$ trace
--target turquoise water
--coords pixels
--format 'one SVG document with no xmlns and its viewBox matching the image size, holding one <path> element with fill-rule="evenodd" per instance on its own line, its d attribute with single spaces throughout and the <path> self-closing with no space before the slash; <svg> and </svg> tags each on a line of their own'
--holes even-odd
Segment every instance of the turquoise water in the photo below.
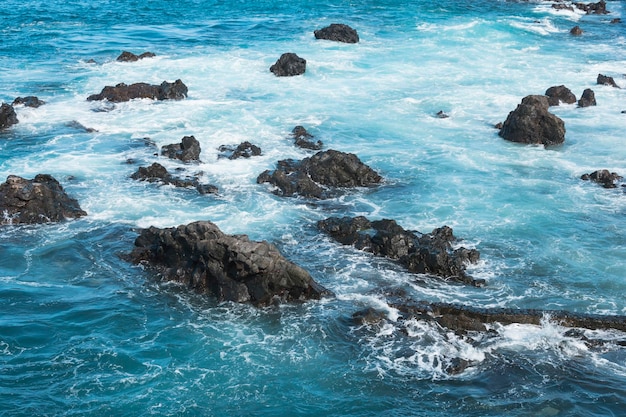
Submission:
<svg viewBox="0 0 626 417">
<path fill-rule="evenodd" d="M 0 228 L 0 415 L 318 416 L 620 416 L 626 405 L 626 350 L 616 344 L 595 349 L 565 335 L 566 329 L 548 321 L 541 326 L 499 326 L 492 337 L 471 342 L 421 322 L 400 322 L 383 291 L 404 289 L 413 299 L 460 303 L 472 306 L 562 309 L 577 312 L 625 315 L 626 265 L 626 195 L 622 189 L 607 190 L 579 179 L 582 174 L 605 168 L 625 175 L 626 90 L 596 85 L 598 72 L 612 77 L 626 88 L 626 28 L 609 20 L 624 16 L 624 1 L 608 1 L 609 16 L 552 10 L 550 2 L 473 1 L 429 2 L 195 1 L 4 1 L 0 16 L 0 101 L 11 103 L 16 96 L 36 95 L 47 103 L 39 109 L 16 107 L 20 123 L 0 133 L 0 178 L 51 173 L 90 215 L 67 223 Z M 119 258 L 132 249 L 137 227 L 167 227 L 210 219 L 224 231 L 270 241 L 337 296 L 303 304 L 260 309 L 221 303 L 162 282 Z M 333 215 L 396 219 L 402 227 L 428 232 L 447 223 L 465 245 L 481 251 L 481 261 L 469 271 L 489 284 L 484 288 L 468 288 L 405 272 L 401 267 L 336 244 L 316 231 L 314 222 Z M 288 135 L 295 125 L 303 125 L 329 148 L 354 153 L 384 176 L 384 185 L 321 202 L 276 197 L 255 178 L 279 160 L 311 155 L 294 147 Z M 506 143 L 492 126 L 504 120 L 524 97 L 563 83 L 579 97 L 585 87 L 594 89 L 598 106 L 580 109 L 568 104 L 550 109 L 566 122 L 566 144 L 552 149 Z M 202 145 L 201 163 L 186 168 L 221 190 L 217 196 L 130 180 L 137 167 L 157 160 L 145 137 L 160 146 L 179 142 L 184 135 L 194 135 Z M 179 102 L 131 101 L 103 113 L 104 103 L 86 102 L 86 97 L 116 83 L 175 81 L 180 77 L 189 88 L 189 98 Z M 362 41 L 353 46 L 314 39 L 313 31 L 336 21 L 356 28 Z M 294 52 L 308 61 L 304 76 L 277 79 L 268 69 L 283 52 Z M 236 145 L 247 140 L 261 147 L 262 156 L 236 161 L 219 158 L 219 145 Z M 368 306 L 388 311 L 388 320 L 381 327 L 354 327 L 349 316 Z M 157 57 L 132 63 L 114 61 L 122 51 L 154 52 Z M 473 365 L 457 376 L 443 371 L 455 359 L 469 360 Z M 91 134 L 67 124 L 74 121 L 98 131 Z M 579 24 L 584 36 L 572 37 L 568 31 Z M 180 165 L 173 161 L 157 159 L 171 171 Z M 601 338 L 623 340 L 624 335 L 607 332 Z M 440 109 L 451 116 L 445 120 L 434 116 Z"/>
</svg>

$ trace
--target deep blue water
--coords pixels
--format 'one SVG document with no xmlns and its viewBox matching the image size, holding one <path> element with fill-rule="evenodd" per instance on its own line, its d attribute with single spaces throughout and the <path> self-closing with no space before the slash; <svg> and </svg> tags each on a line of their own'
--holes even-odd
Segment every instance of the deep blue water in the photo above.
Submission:
<svg viewBox="0 0 626 417">
<path fill-rule="evenodd" d="M 0 101 L 10 103 L 17 96 L 36 95 L 47 103 L 39 108 L 16 107 L 20 123 L 0 133 L 0 181 L 12 174 L 30 178 L 41 172 L 55 176 L 89 216 L 60 224 L 0 227 L 0 416 L 258 416 L 620 416 L 626 408 L 626 350 L 617 344 L 594 348 L 564 334 L 569 330 L 547 320 L 542 326 L 496 326 L 493 337 L 471 342 L 422 322 L 399 322 L 382 290 L 399 288 L 417 300 L 455 302 L 472 306 L 559 309 L 580 313 L 626 314 L 626 193 L 580 180 L 580 175 L 604 168 L 626 175 L 626 90 L 595 84 L 600 72 L 626 88 L 626 23 L 609 23 L 624 14 L 624 1 L 608 1 L 609 16 L 552 10 L 551 2 L 477 1 L 291 1 L 5 1 L 0 11 Z M 197 220 L 212 220 L 224 231 L 275 243 L 287 258 L 302 266 L 337 296 L 320 301 L 260 309 L 245 305 L 222 304 L 174 285 L 159 283 L 149 272 L 128 264 L 119 256 L 131 251 L 138 227 L 172 227 Z M 365 215 L 372 219 L 392 218 L 405 228 L 428 232 L 447 223 L 464 244 L 481 251 L 481 262 L 469 270 L 474 277 L 487 279 L 486 288 L 468 288 L 409 273 L 396 265 L 334 243 L 316 231 L 314 222 L 332 215 Z M 329 148 L 354 153 L 384 176 L 384 185 L 320 202 L 276 197 L 255 178 L 281 159 L 310 156 L 287 138 L 295 125 L 303 125 Z M 566 122 L 566 144 L 548 149 L 505 142 L 494 128 L 526 96 L 563 83 L 579 97 L 585 88 L 593 88 L 599 105 L 585 109 L 566 104 L 550 109 Z M 161 146 L 176 142 L 192 134 L 202 143 L 202 163 L 190 169 L 221 189 L 218 196 L 133 181 L 128 176 L 156 159 L 145 138 Z M 175 81 L 180 77 L 189 88 L 189 98 L 178 102 L 131 101 L 102 112 L 104 104 L 86 101 L 86 97 L 116 83 Z M 346 23 L 358 30 L 361 40 L 356 46 L 316 40 L 312 32 L 331 23 Z M 278 79 L 268 69 L 283 52 L 294 52 L 308 61 L 304 76 Z M 237 145 L 247 139 L 262 148 L 263 155 L 243 161 L 218 158 L 220 145 Z M 381 326 L 354 327 L 350 315 L 367 306 L 388 311 L 388 320 Z M 123 50 L 138 53 L 151 50 L 157 57 L 132 63 L 114 61 Z M 459 375 L 447 375 L 444 367 L 458 358 L 473 364 Z M 624 334 L 592 331 L 588 335 L 623 341 Z M 71 125 L 72 120 L 98 131 L 90 134 Z M 579 38 L 568 33 L 577 24 L 585 31 Z M 434 116 L 440 109 L 451 115 L 445 120 Z M 157 159 L 169 169 L 177 162 Z"/>
</svg>

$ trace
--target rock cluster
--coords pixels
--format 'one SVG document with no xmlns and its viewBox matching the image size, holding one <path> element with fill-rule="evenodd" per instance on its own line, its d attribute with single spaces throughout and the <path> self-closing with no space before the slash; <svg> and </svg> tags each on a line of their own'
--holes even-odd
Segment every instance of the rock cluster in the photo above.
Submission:
<svg viewBox="0 0 626 417">
<path fill-rule="evenodd" d="M 458 241 L 451 228 L 446 226 L 438 228 L 427 234 L 405 230 L 393 220 L 386 219 L 375 221 L 370 221 L 362 216 L 352 218 L 348 217 L 332 217 L 318 222 L 318 228 L 342 244 L 351 245 L 358 249 L 362 250 L 397 261 L 404 266 L 411 272 L 431 275 L 476 286 L 484 286 L 484 280 L 476 280 L 469 276 L 465 270 L 467 264 L 476 263 L 479 259 L 479 252 L 474 249 L 467 249 L 462 247 L 454 249 L 452 245 Z"/>
<path fill-rule="evenodd" d="M 261 148 L 247 141 L 240 144 L 234 148 L 224 145 L 220 146 L 219 151 L 227 155 L 228 159 L 232 160 L 242 158 L 249 158 L 253 156 L 257 156 L 261 155 Z"/>
<path fill-rule="evenodd" d="M 20 105 L 27 107 L 37 108 L 46 103 L 38 98 L 39 97 L 33 96 L 27 96 L 25 97 L 19 97 L 15 98 L 12 104 L 13 106 Z"/>
<path fill-rule="evenodd" d="M 623 179 L 623 177 L 614 172 L 610 172 L 610 171 L 606 169 L 602 169 L 593 172 L 589 174 L 583 174 L 581 177 L 582 180 L 586 180 L 591 181 L 597 183 L 601 185 L 605 188 L 616 188 L 619 181 Z"/>
<path fill-rule="evenodd" d="M 146 58 L 155 57 L 156 55 L 154 53 L 150 52 L 145 52 L 139 55 L 137 55 L 131 52 L 125 51 L 123 51 L 117 58 L 116 60 L 120 62 L 133 62 Z"/>
<path fill-rule="evenodd" d="M 275 247 L 267 242 L 250 241 L 246 235 L 226 235 L 213 223 L 206 221 L 200 221 L 174 228 L 161 229 L 154 227 L 142 230 L 135 242 L 136 247 L 130 255 L 131 262 L 145 264 L 150 268 L 156 269 L 164 280 L 178 281 L 199 292 L 212 294 L 220 301 L 249 302 L 258 306 L 266 306 L 277 301 L 293 301 L 319 298 L 330 293 L 313 279 L 308 272 L 285 259 Z"/>
<path fill-rule="evenodd" d="M 314 136 L 307 131 L 303 126 L 297 125 L 292 131 L 292 135 L 294 139 L 294 144 L 299 147 L 304 149 L 315 150 L 321 150 L 324 144 L 319 140 L 313 141 Z"/>
<path fill-rule="evenodd" d="M 11 174 L 4 183 L 0 184 L 0 224 L 27 224 L 57 222 L 67 219 L 83 217 L 88 214 L 80 208 L 76 200 L 68 196 L 58 181 L 50 175 L 40 174 L 29 180 Z"/>
<path fill-rule="evenodd" d="M 156 162 L 148 167 L 140 167 L 136 172 L 131 175 L 131 178 L 137 180 L 151 182 L 159 182 L 166 185 L 171 185 L 182 188 L 193 187 L 201 194 L 214 194 L 218 192 L 217 187 L 213 185 L 200 183 L 197 177 L 178 178 L 170 174 L 164 166 Z"/>
</svg>

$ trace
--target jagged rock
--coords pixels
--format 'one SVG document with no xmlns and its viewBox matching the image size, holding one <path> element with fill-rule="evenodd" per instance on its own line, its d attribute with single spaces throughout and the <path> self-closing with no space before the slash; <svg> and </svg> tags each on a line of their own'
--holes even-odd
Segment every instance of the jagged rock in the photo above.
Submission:
<svg viewBox="0 0 626 417">
<path fill-rule="evenodd" d="M 574 4 L 578 9 L 584 11 L 588 14 L 607 14 L 609 13 L 606 8 L 606 1 L 602 0 L 596 3 L 582 3 L 578 2 Z"/>
<path fill-rule="evenodd" d="M 597 84 L 602 85 L 606 85 L 611 86 L 616 88 L 620 88 L 616 83 L 613 78 L 613 77 L 602 75 L 604 74 L 598 74 L 597 79 Z"/>
<path fill-rule="evenodd" d="M 314 136 L 307 132 L 303 126 L 297 125 L 292 131 L 292 135 L 294 139 L 294 144 L 299 147 L 304 149 L 317 150 L 321 150 L 324 144 L 319 140 L 313 143 Z"/>
<path fill-rule="evenodd" d="M 12 105 L 7 104 L 3 102 L 0 108 L 0 129 L 4 129 L 9 127 L 15 124 L 19 123 L 16 113 Z"/>
<path fill-rule="evenodd" d="M 452 229 L 446 226 L 435 229 L 430 234 L 422 234 L 418 232 L 405 230 L 393 220 L 386 219 L 375 221 L 370 221 L 362 216 L 352 218 L 348 217 L 333 217 L 317 222 L 317 227 L 342 244 L 351 245 L 358 249 L 362 250 L 397 261 L 412 272 L 432 275 L 476 286 L 481 286 L 485 284 L 484 280 L 475 280 L 465 272 L 466 264 L 475 263 L 479 260 L 479 252 L 474 249 L 469 250 L 462 247 L 453 250 L 452 244 L 456 242 Z"/>
<path fill-rule="evenodd" d="M 623 177 L 614 172 L 610 172 L 609 170 L 604 169 L 595 171 L 589 174 L 583 174 L 581 177 L 582 180 L 589 180 L 597 183 L 601 185 L 605 188 L 616 188 L 617 184 L 616 183 L 623 179 Z"/>
<path fill-rule="evenodd" d="M 328 40 L 346 43 L 359 43 L 359 37 L 357 31 L 349 26 L 344 24 L 337 24 L 333 23 L 327 27 L 314 31 L 315 38 L 318 39 Z"/>
<path fill-rule="evenodd" d="M 596 106 L 596 102 L 595 95 L 594 91 L 588 88 L 584 90 L 582 95 L 578 102 L 578 107 L 583 107 Z"/>
<path fill-rule="evenodd" d="M 19 105 L 23 105 L 27 107 L 37 108 L 46 103 L 38 98 L 39 97 L 33 96 L 28 96 L 24 97 L 16 97 L 12 104 L 14 106 Z"/>
<path fill-rule="evenodd" d="M 154 57 L 156 56 L 154 53 L 150 52 L 145 52 L 139 55 L 126 51 L 123 51 L 117 58 L 116 60 L 120 62 L 134 62 L 144 58 Z"/>
<path fill-rule="evenodd" d="M 166 185 L 171 185 L 182 188 L 193 187 L 201 194 L 215 194 L 219 191 L 216 186 L 209 184 L 201 184 L 196 177 L 179 178 L 170 174 L 165 167 L 160 164 L 155 162 L 150 167 L 140 167 L 136 172 L 131 175 L 131 178 L 137 180 L 151 182 L 159 182 Z"/>
<path fill-rule="evenodd" d="M 436 113 L 436 115 L 437 117 L 442 119 L 449 118 L 449 115 L 442 110 L 441 110 Z"/>
<path fill-rule="evenodd" d="M 178 159 L 185 162 L 199 161 L 199 157 L 201 152 L 201 148 L 198 140 L 193 136 L 184 136 L 180 144 L 174 144 L 166 145 L 161 148 L 161 155 L 167 156 L 169 158 L 174 159 Z"/>
<path fill-rule="evenodd" d="M 284 196 L 292 196 L 296 195 L 321 199 L 328 198 L 332 195 L 336 188 L 347 188 L 371 186 L 381 182 L 382 177 L 367 165 L 361 162 L 356 155 L 332 150 L 318 152 L 312 156 L 299 161 L 289 160 L 279 161 L 277 169 L 273 171 L 268 170 L 259 175 L 257 183 L 270 183 L 279 188 L 274 193 Z"/>
<path fill-rule="evenodd" d="M 88 133 L 91 133 L 98 132 L 98 130 L 93 128 L 89 128 L 85 126 L 79 122 L 75 120 L 65 123 L 65 126 L 75 129 L 84 131 Z"/>
<path fill-rule="evenodd" d="M 270 71 L 277 76 L 295 76 L 300 75 L 305 73 L 306 69 L 306 60 L 300 57 L 294 53 L 285 53 L 270 67 Z"/>
<path fill-rule="evenodd" d="M 276 247 L 267 242 L 250 241 L 246 235 L 226 235 L 213 223 L 206 221 L 200 221 L 172 228 L 161 229 L 154 227 L 142 230 L 135 242 L 135 248 L 129 256 L 130 260 L 136 264 L 143 264 L 159 272 L 162 279 L 181 282 L 197 292 L 211 294 L 220 301 L 247 302 L 257 306 L 266 306 L 277 301 L 288 302 L 319 298 L 330 293 L 313 279 L 308 272 L 284 258 Z"/>
<path fill-rule="evenodd" d="M 576 98 L 570 89 L 563 85 L 558 86 L 552 86 L 546 90 L 545 94 L 548 98 L 548 102 L 550 106 L 558 106 L 562 102 L 567 104 L 571 104 L 576 103 Z"/>
<path fill-rule="evenodd" d="M 155 100 L 181 100 L 187 97 L 188 87 L 179 79 L 172 83 L 165 81 L 160 85 L 152 85 L 145 83 L 138 83 L 127 85 L 121 82 L 115 86 L 105 86 L 100 94 L 93 94 L 87 98 L 88 101 L 105 100 L 112 102 L 121 102 L 128 101 L 132 99 L 143 98 L 147 98 Z"/>
<path fill-rule="evenodd" d="M 565 139 L 565 128 L 563 120 L 548 111 L 549 106 L 548 97 L 541 95 L 531 95 L 525 97 L 515 110 L 510 112 L 499 133 L 500 136 L 507 140 L 515 142 L 530 144 L 541 144 L 548 146 L 562 144 Z"/>
<path fill-rule="evenodd" d="M 13 175 L 8 176 L 7 181 L 0 186 L 0 224 L 28 224 L 54 222 L 58 222 L 66 219 L 83 217 L 88 214 L 80 208 L 77 201 L 67 195 L 58 181 L 50 175 L 44 174 L 39 174 L 32 181 Z"/>
<path fill-rule="evenodd" d="M 219 151 L 228 154 L 228 158 L 232 160 L 240 158 L 249 158 L 253 156 L 257 156 L 261 155 L 261 148 L 247 141 L 245 141 L 234 148 L 224 145 L 220 146 Z"/>
<path fill-rule="evenodd" d="M 575 9 L 571 6 L 559 3 L 555 3 L 550 6 L 554 9 L 559 10 L 565 10 L 573 12 L 574 10 Z"/>
<path fill-rule="evenodd" d="M 570 31 L 570 34 L 574 36 L 579 36 L 583 34 L 583 30 L 577 25 L 578 26 L 574 26 Z"/>
</svg>

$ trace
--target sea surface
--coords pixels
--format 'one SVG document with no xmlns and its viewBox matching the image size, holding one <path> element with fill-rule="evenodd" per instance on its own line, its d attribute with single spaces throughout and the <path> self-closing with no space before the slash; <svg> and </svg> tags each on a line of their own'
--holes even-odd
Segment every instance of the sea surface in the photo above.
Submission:
<svg viewBox="0 0 626 417">
<path fill-rule="evenodd" d="M 623 416 L 626 409 L 626 348 L 620 345 L 626 335 L 613 331 L 586 333 L 613 342 L 597 347 L 566 335 L 567 329 L 546 318 L 542 325 L 496 325 L 487 338 L 467 339 L 424 322 L 400 320 L 385 294 L 401 291 L 412 299 L 485 307 L 529 308 L 612 315 L 626 315 L 626 195 L 623 188 L 607 189 L 579 178 L 600 168 L 626 174 L 626 1 L 607 1 L 608 16 L 553 9 L 548 1 L 463 0 L 443 1 L 118 0 L 4 0 L 0 9 L 0 103 L 33 94 L 47 103 L 39 108 L 16 106 L 19 124 L 0 132 L 0 183 L 10 174 L 30 178 L 42 172 L 54 176 L 89 216 L 56 224 L 0 227 L 0 416 Z M 270 242 L 336 295 L 322 300 L 263 308 L 227 303 L 158 280 L 151 272 L 124 261 L 140 228 L 176 226 L 198 220 L 211 220 L 225 232 Z M 400 266 L 330 240 L 316 229 L 316 222 L 329 216 L 360 216 L 395 219 L 402 227 L 426 233 L 448 224 L 464 246 L 480 250 L 481 260 L 467 272 L 488 282 L 484 288 L 469 287 L 406 271 Z M 267 184 L 256 184 L 257 175 L 287 158 L 301 159 L 314 153 L 295 147 L 289 133 L 301 124 L 328 148 L 353 153 L 385 178 L 381 187 L 351 190 L 327 201 L 278 197 Z M 550 148 L 506 142 L 495 128 L 525 97 L 565 84 L 578 98 L 587 87 L 594 90 L 598 106 L 585 108 L 564 104 L 549 109 L 566 123 L 566 143 Z M 109 84 L 142 82 L 154 84 L 181 79 L 190 90 L 183 101 L 137 100 L 116 104 L 85 100 Z M 172 171 L 179 167 L 220 189 L 216 195 L 129 179 L 133 171 L 157 161 Z M 193 134 L 202 145 L 201 163 L 185 165 L 158 155 L 158 149 Z M 358 45 L 316 40 L 312 32 L 333 23 L 346 23 L 359 32 Z M 305 75 L 276 78 L 268 69 L 284 52 L 293 52 L 308 61 Z M 248 140 L 262 148 L 262 156 L 235 160 L 220 157 L 220 145 L 234 146 Z M 387 314 L 382 324 L 356 325 L 351 316 L 369 306 Z M 115 61 L 123 51 L 156 53 L 156 57 L 129 63 Z M 595 84 L 598 73 L 613 77 L 623 89 Z M 458 360 L 471 364 L 457 375 L 445 371 Z M 571 27 L 581 26 L 583 36 L 571 36 Z"/>
</svg>

